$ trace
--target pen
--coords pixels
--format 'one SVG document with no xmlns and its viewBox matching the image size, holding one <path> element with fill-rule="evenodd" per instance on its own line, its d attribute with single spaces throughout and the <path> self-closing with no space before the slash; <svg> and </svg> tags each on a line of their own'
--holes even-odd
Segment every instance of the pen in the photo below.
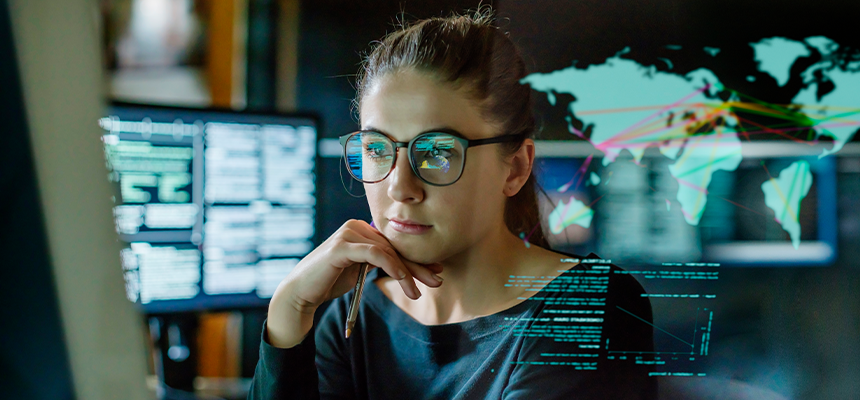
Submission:
<svg viewBox="0 0 860 400">
<path fill-rule="evenodd" d="M 368 267 L 368 263 L 362 263 L 359 273 L 354 292 L 355 292 L 354 296 L 349 309 L 346 323 L 345 338 L 349 338 L 350 335 L 353 329 L 357 318 L 358 310 L 365 282 L 365 279 Z"/>
<path fill-rule="evenodd" d="M 348 313 L 345 330 L 345 338 L 349 338 L 350 335 L 354 327 L 363 290 L 368 267 L 368 263 L 362 263 L 354 290 L 354 296 L 349 308 Z M 375 228 L 373 221 L 369 224 Z"/>
</svg>

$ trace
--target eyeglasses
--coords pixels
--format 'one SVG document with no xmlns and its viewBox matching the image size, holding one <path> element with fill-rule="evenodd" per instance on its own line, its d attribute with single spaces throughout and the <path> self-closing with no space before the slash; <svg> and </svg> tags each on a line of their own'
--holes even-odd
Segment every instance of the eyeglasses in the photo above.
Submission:
<svg viewBox="0 0 860 400">
<path fill-rule="evenodd" d="M 431 132 L 420 134 L 408 142 L 397 142 L 381 132 L 363 130 L 340 136 L 340 142 L 344 150 L 344 159 L 348 170 L 355 179 L 364 183 L 376 183 L 385 179 L 391 172 L 396 164 L 398 148 L 407 147 L 410 164 L 415 175 L 425 183 L 435 186 L 447 186 L 456 182 L 462 175 L 466 160 L 466 151 L 469 147 L 522 140 L 524 135 L 506 135 L 483 139 L 471 140 L 443 132 Z"/>
</svg>

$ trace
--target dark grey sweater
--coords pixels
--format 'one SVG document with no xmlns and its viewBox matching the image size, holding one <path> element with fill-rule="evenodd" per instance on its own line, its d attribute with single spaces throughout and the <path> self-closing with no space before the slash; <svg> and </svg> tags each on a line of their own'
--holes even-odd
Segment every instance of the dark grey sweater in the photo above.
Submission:
<svg viewBox="0 0 860 400">
<path fill-rule="evenodd" d="M 372 281 L 385 274 L 380 268 L 373 269 L 368 275 L 355 329 L 349 339 L 344 339 L 344 324 L 353 292 L 334 300 L 324 313 L 319 323 L 301 344 L 289 349 L 276 348 L 267 343 L 265 326 L 260 355 L 249 399 L 651 399 L 656 398 L 656 379 L 647 375 L 654 367 L 606 357 L 607 348 L 653 352 L 653 328 L 628 314 L 633 314 L 652 322 L 651 307 L 642 287 L 635 279 L 614 265 L 584 263 L 571 268 L 548 284 L 539 277 L 510 277 L 510 285 L 538 285 L 543 288 L 532 297 L 505 311 L 464 322 L 430 326 L 419 323 L 389 300 Z M 587 259 L 598 258 L 592 253 Z"/>
</svg>

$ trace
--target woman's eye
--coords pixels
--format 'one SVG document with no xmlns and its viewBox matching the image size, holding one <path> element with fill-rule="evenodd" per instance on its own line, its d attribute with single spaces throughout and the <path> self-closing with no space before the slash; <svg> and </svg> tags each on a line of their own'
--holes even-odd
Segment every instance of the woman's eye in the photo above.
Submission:
<svg viewBox="0 0 860 400">
<path fill-rule="evenodd" d="M 384 144 L 376 144 L 372 143 L 366 145 L 364 149 L 364 154 L 371 158 L 379 158 L 385 156 L 385 148 Z"/>
<path fill-rule="evenodd" d="M 430 153 L 430 157 L 435 157 L 440 156 L 446 158 L 450 158 L 454 154 L 448 150 L 444 149 L 433 149 Z"/>
</svg>

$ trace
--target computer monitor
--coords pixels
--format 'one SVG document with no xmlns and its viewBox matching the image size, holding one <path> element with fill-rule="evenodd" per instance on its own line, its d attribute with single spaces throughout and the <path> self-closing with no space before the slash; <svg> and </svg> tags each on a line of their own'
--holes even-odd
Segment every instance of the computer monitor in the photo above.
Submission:
<svg viewBox="0 0 860 400">
<path fill-rule="evenodd" d="M 726 267 L 763 266 L 831 266 L 837 259 L 837 160 L 834 156 L 820 158 L 809 146 L 761 142 L 744 144 L 744 158 L 734 170 L 715 170 L 699 198 L 698 219 L 691 218 L 678 199 L 679 186 L 687 183 L 675 177 L 670 169 L 675 161 L 662 156 L 656 149 L 650 149 L 638 164 L 627 154 L 605 167 L 599 160 L 600 154 L 585 142 L 554 142 L 553 151 L 536 160 L 537 179 L 552 200 L 552 204 L 542 196 L 544 217 L 550 229 L 560 211 L 568 220 L 546 235 L 554 246 L 582 253 L 593 249 L 603 257 L 629 264 L 657 265 L 695 262 L 718 263 Z M 808 187 L 801 189 L 801 178 L 794 185 L 783 176 L 801 167 L 807 169 Z M 785 223 L 792 215 L 797 226 Z M 795 194 L 792 201 L 787 200 L 793 189 Z M 802 191 L 804 196 L 798 201 L 797 193 Z"/>
<path fill-rule="evenodd" d="M 118 183 L 119 190 L 114 211 L 117 231 L 121 240 L 129 245 L 122 252 L 122 265 L 126 278 L 128 297 L 149 313 L 245 308 L 266 305 L 277 286 L 303 256 L 314 248 L 317 227 L 316 208 L 317 120 L 309 115 L 260 114 L 115 104 L 98 123 L 102 129 L 110 180 Z"/>
</svg>

